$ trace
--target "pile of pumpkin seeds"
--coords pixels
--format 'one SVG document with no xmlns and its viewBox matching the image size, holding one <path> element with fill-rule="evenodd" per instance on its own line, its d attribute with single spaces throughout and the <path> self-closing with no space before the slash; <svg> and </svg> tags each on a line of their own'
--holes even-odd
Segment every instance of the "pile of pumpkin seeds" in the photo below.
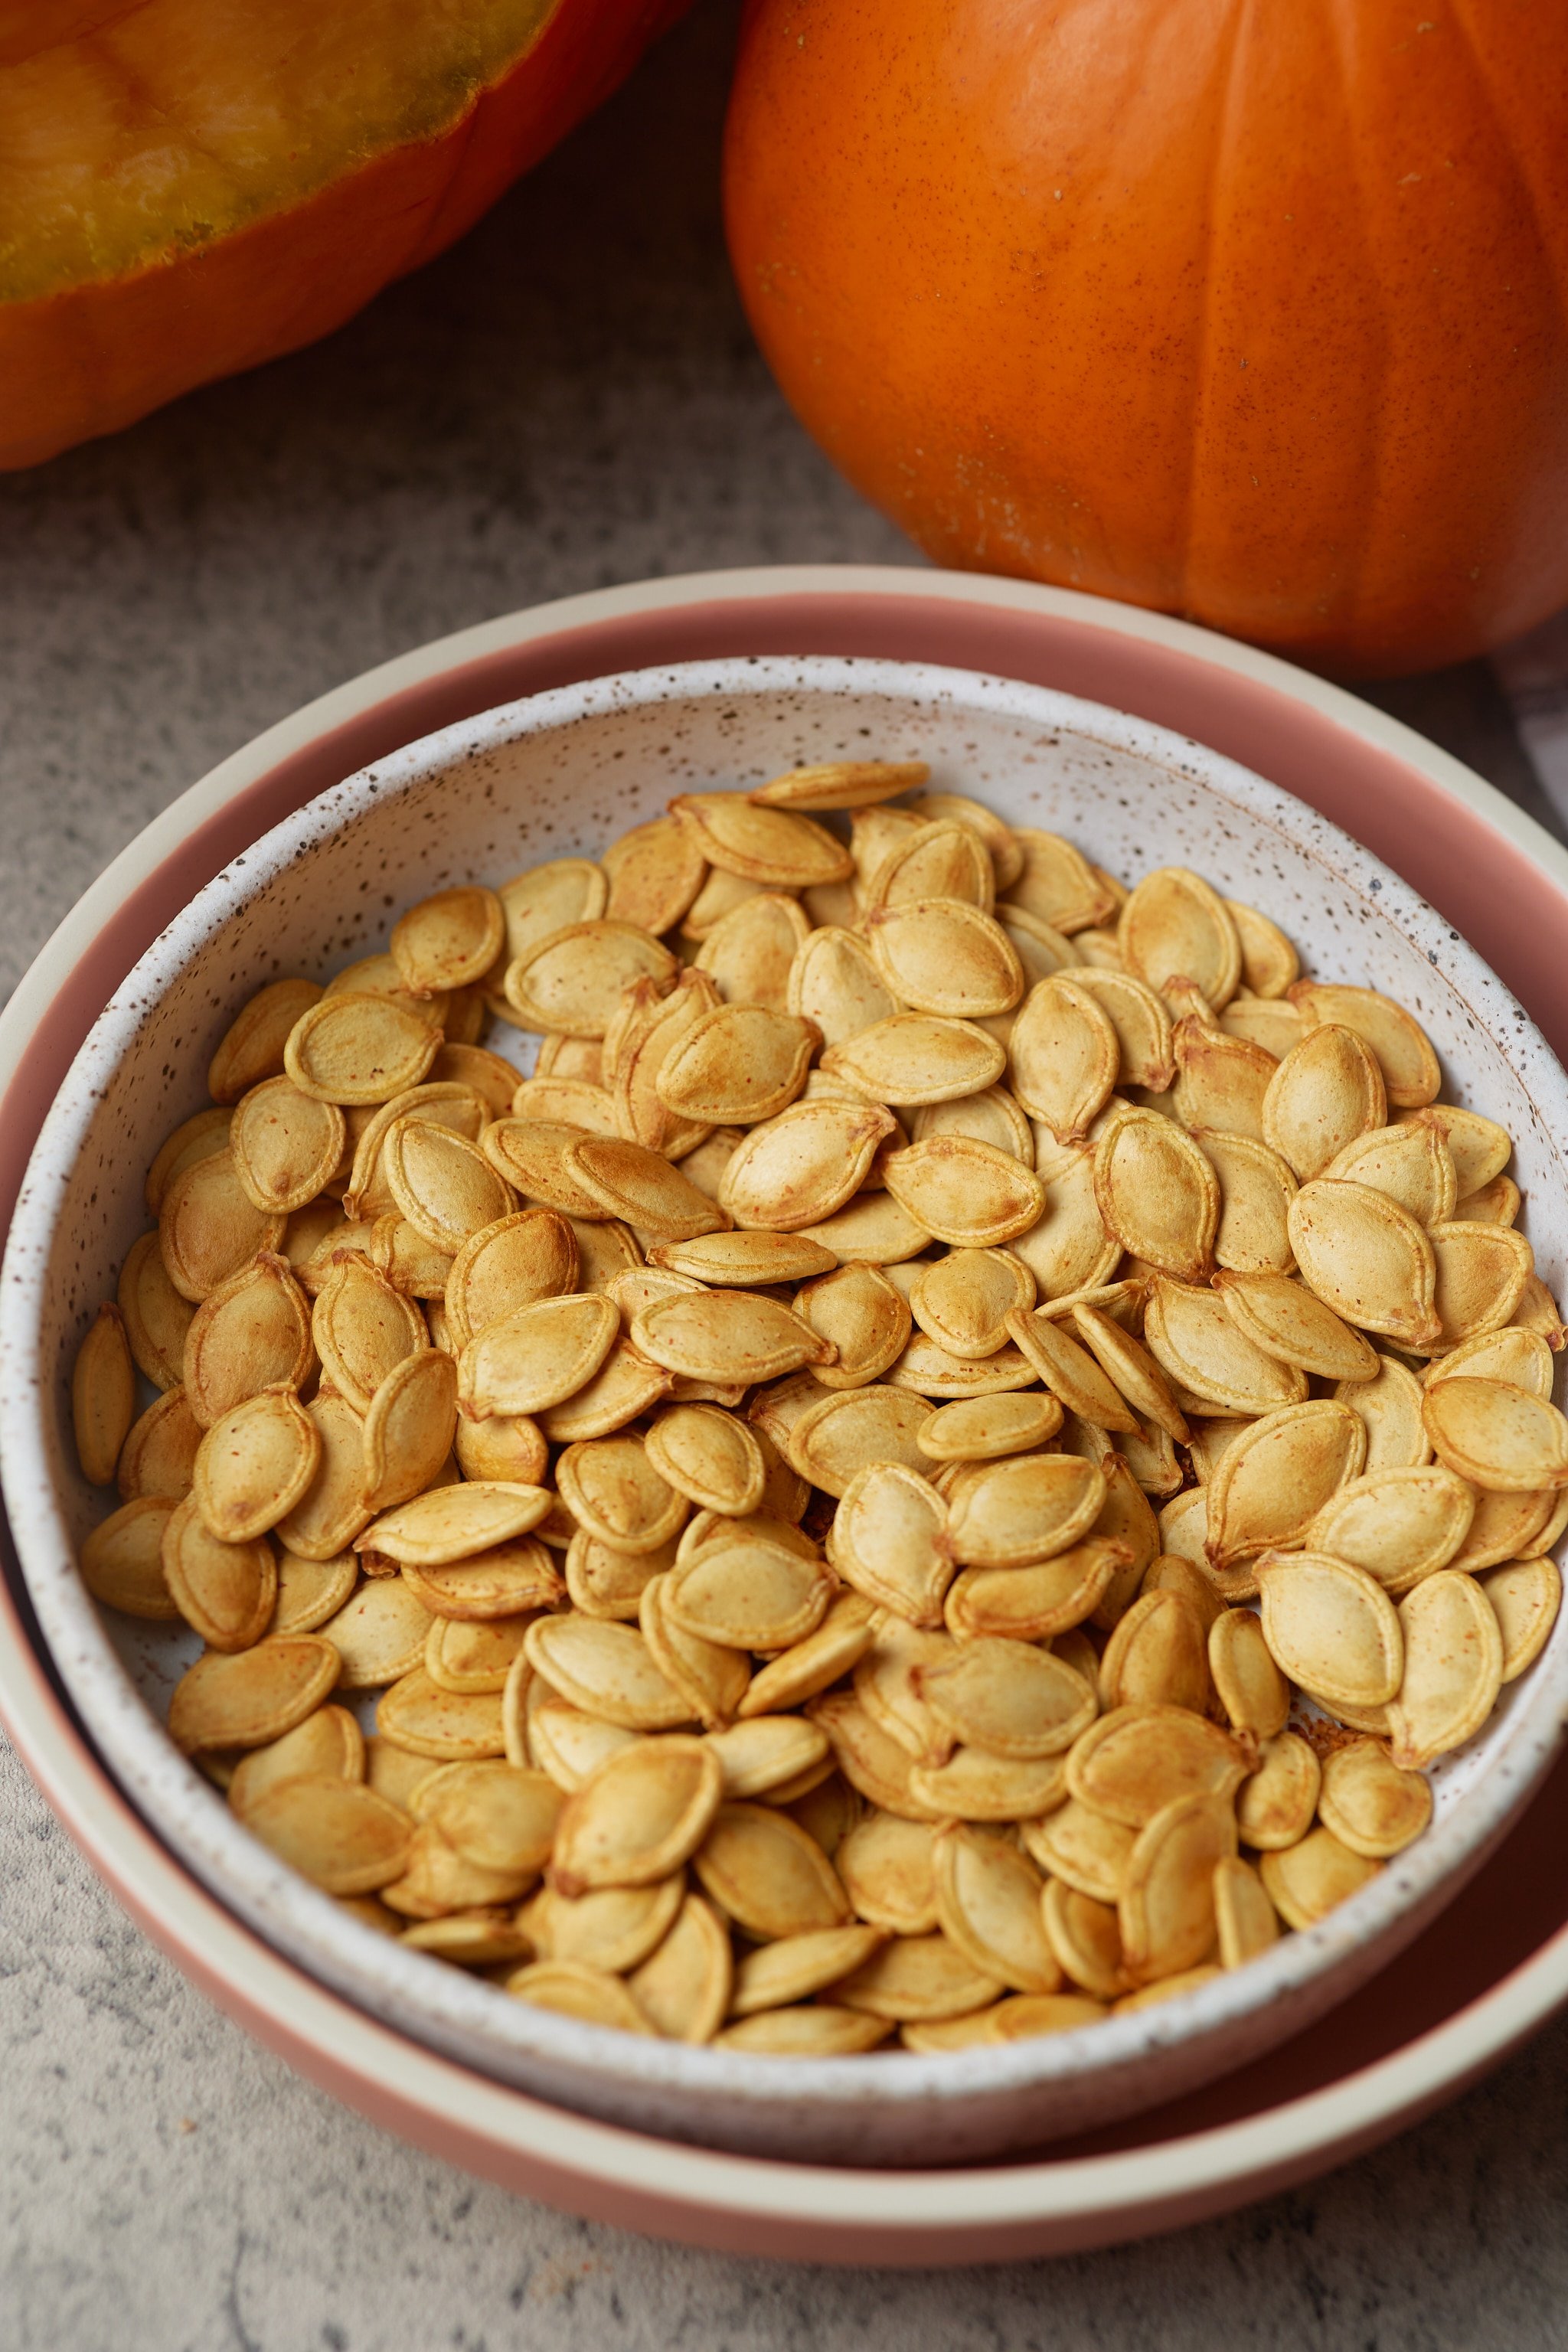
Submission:
<svg viewBox="0 0 1568 2352">
<path fill-rule="evenodd" d="M 1319 1920 L 1424 1831 L 1433 1810 L 1426 1767 L 1473 1737 L 1548 1637 L 1562 1590 L 1550 1551 L 1568 1523 L 1568 1423 L 1550 1400 L 1563 1326 L 1521 1232 L 1504 1129 L 1442 1100 L 1438 1060 L 1410 1013 L 1371 989 L 1308 978 L 1274 923 L 1178 867 L 1124 888 L 1067 841 L 928 785 L 919 762 L 797 769 L 754 792 L 684 795 L 608 848 L 413 906 L 378 953 L 329 981 L 279 980 L 246 1005 L 211 1063 L 211 1105 L 170 1136 L 146 1179 L 152 1217 L 77 1360 L 73 1400 L 82 1469 L 123 1498 L 81 1553 L 94 1596 L 137 1617 L 186 1621 L 206 1645 L 174 1693 L 168 1726 L 251 1832 L 361 1918 L 545 2008 L 627 2030 L 772 2054 L 946 2050 L 1061 2030 L 1182 1993 Z M 531 1076 L 480 1042 L 493 1021 L 542 1039 Z"/>
</svg>

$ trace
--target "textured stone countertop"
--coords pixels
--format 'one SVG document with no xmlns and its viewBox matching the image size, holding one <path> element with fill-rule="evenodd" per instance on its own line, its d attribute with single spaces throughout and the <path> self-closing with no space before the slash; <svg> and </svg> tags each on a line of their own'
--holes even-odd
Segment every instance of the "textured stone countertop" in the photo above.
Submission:
<svg viewBox="0 0 1568 2352">
<path fill-rule="evenodd" d="M 624 93 L 456 250 L 321 347 L 192 399 L 121 437 L 0 483 L 0 994 L 104 864 L 168 799 L 258 729 L 363 667 L 440 633 L 541 599 L 653 573 L 772 561 L 916 559 L 806 444 L 770 385 L 730 289 L 718 228 L 715 160 L 731 20 L 710 6 L 663 46 Z M 215 2012 L 142 1938 L 104 1893 L 0 1743 L 0 2352 L 1186 2352 L 1324 2345 L 1355 2352 L 1525 2352 L 1568 2344 L 1568 2024 L 1559 2023 L 1447 2112 L 1321 2183 L 1186 2233 L 1076 2260 L 927 2275 L 817 2271 L 670 2250 L 522 2203 L 398 2144 L 303 2083 Z M 1530 779 L 1487 673 L 1476 667 L 1379 697 L 1530 801 Z"/>
</svg>

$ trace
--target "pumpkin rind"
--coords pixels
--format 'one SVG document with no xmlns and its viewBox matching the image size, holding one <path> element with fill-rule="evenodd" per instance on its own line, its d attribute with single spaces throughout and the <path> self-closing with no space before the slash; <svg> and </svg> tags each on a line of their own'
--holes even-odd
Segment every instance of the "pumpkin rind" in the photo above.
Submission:
<svg viewBox="0 0 1568 2352">
<path fill-rule="evenodd" d="M 1252 10 L 1200 0 L 1086 0 L 1002 10 L 969 0 L 820 0 L 806 26 L 793 0 L 752 0 L 742 35 L 727 136 L 727 228 L 742 299 L 787 398 L 834 461 L 938 562 L 1044 580 L 1174 612 L 1344 673 L 1384 674 L 1460 660 L 1525 629 L 1568 597 L 1568 332 L 1560 289 L 1568 268 L 1568 53 L 1561 0 L 1536 13 L 1500 0 L 1450 0 L 1396 27 L 1379 0 Z"/>
</svg>

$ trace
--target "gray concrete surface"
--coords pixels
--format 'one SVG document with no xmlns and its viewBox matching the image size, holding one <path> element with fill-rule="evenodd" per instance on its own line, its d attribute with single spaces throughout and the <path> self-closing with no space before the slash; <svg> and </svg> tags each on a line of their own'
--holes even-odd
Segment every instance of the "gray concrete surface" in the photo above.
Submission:
<svg viewBox="0 0 1568 2352">
<path fill-rule="evenodd" d="M 0 993 L 102 865 L 170 796 L 255 730 L 333 682 L 427 636 L 534 600 L 654 572 L 779 559 L 916 560 L 830 472 L 790 422 L 752 348 L 724 270 L 713 182 L 731 18 L 707 6 L 647 62 L 629 89 L 453 254 L 317 350 L 195 397 L 129 435 L 0 486 Z M 1558 2025 L 1453 2109 L 1319 2185 L 1181 2235 L 1079 2260 L 921 2276 L 820 2272 L 693 2254 L 580 2224 L 476 2183 L 371 2128 L 296 2078 L 213 2011 L 125 1921 L 51 1820 L 13 1757 L 0 1749 L 0 2352 L 1178 2352 L 1325 2346 L 1350 2352 L 1531 2352 L 1568 2343 L 1568 2027 Z M 1475 667 L 1381 697 L 1527 800 L 1531 783 L 1487 671 Z"/>
</svg>

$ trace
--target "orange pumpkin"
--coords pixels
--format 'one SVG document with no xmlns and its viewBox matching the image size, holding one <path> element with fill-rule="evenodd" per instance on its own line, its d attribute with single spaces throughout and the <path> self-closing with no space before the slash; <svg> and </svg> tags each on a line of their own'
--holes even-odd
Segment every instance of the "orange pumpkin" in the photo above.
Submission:
<svg viewBox="0 0 1568 2352">
<path fill-rule="evenodd" d="M 1194 617 L 1325 667 L 1372 676 L 1428 667 L 1489 648 L 1568 601 L 1568 0 L 752 0 L 743 30 L 727 138 L 727 224 L 739 286 L 763 351 L 801 419 L 852 481 L 942 562 L 1060 583 Z"/>
<path fill-rule="evenodd" d="M 0 0 L 0 467 L 30 465 L 85 437 L 112 431 L 191 387 L 300 346 L 339 325 L 387 282 L 441 251 L 613 88 L 685 0 Z"/>
</svg>

